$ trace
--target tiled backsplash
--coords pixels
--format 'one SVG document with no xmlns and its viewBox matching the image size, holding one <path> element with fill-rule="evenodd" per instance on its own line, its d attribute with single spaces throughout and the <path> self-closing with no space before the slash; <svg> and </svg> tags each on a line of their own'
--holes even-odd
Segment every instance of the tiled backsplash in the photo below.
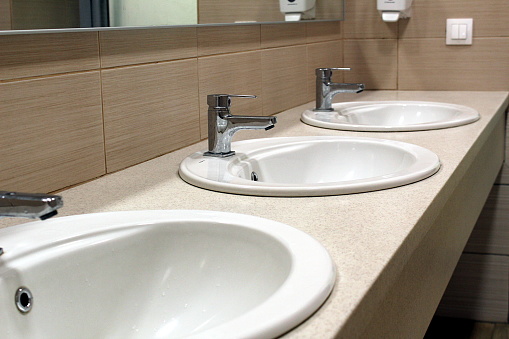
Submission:
<svg viewBox="0 0 509 339">
<path fill-rule="evenodd" d="M 0 189 L 24 191 L 53 191 L 122 169 L 206 138 L 206 93 L 223 92 L 259 95 L 256 100 L 236 100 L 233 113 L 268 115 L 314 100 L 314 68 L 334 66 L 352 67 L 352 71 L 337 76 L 336 81 L 365 82 L 368 89 L 433 90 L 509 90 L 509 3 L 505 0 L 486 0 L 481 7 L 473 1 L 449 0 L 415 1 L 413 18 L 395 23 L 383 23 L 372 0 L 347 0 L 345 22 L 304 23 L 161 29 L 19 35 L 0 36 L 0 118 L 2 122 L 0 180 Z M 470 17 L 474 18 L 474 44 L 470 46 L 445 46 L 445 18 Z"/>
</svg>

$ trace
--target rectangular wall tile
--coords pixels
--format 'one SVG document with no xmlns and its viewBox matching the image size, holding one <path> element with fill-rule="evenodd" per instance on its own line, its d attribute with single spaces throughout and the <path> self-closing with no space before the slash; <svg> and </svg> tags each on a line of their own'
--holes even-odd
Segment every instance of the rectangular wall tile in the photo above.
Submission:
<svg viewBox="0 0 509 339">
<path fill-rule="evenodd" d="M 287 46 L 302 44 L 306 44 L 306 25 L 301 23 L 287 23 L 283 24 L 269 24 L 261 25 L 261 48 L 269 48 Z"/>
<path fill-rule="evenodd" d="M 509 257 L 505 256 L 470 254 L 464 253 L 461 257 L 441 301 L 436 314 L 442 316 L 464 318 L 488 322 L 507 322 L 509 302 L 508 304 L 509 270 Z"/>
<path fill-rule="evenodd" d="M 262 50 L 262 82 L 263 104 L 263 115 L 271 115 L 307 102 L 307 78 L 306 74 L 307 66 L 307 50 L 306 46 L 296 46 L 292 47 L 287 47 Z"/>
<path fill-rule="evenodd" d="M 262 115 L 262 107 L 263 97 L 260 97 L 262 93 L 261 76 L 261 51 L 255 51 L 253 52 L 237 53 L 217 56 L 203 57 L 198 59 L 199 81 L 200 121 L 201 139 L 207 138 L 208 131 L 207 126 L 208 114 L 208 106 L 206 100 L 207 94 L 240 94 L 255 95 L 259 97 L 255 99 L 248 99 L 244 98 L 232 99 L 232 114 L 237 115 Z"/>
<path fill-rule="evenodd" d="M 322 20 L 336 20 L 342 18 L 344 19 L 344 5 L 343 1 L 338 1 L 332 0 L 334 1 L 316 1 L 315 7 L 316 17 Z"/>
<path fill-rule="evenodd" d="M 359 40 L 344 40 L 344 67 L 350 67 L 351 71 L 344 72 L 345 81 L 351 83 L 364 83 L 367 89 L 382 89 L 389 90 L 398 88 L 397 78 L 398 70 L 398 56 L 397 52 L 398 40 L 394 39 L 363 39 Z"/>
<path fill-rule="evenodd" d="M 103 87 L 103 105 L 105 125 L 105 139 L 107 168 L 108 172 L 116 171 L 161 155 L 191 144 L 199 140 L 199 117 L 197 71 L 197 63 L 196 59 L 187 60 L 129 67 L 102 71 Z"/>
<path fill-rule="evenodd" d="M 98 32 L 76 32 L 74 33 L 60 33 L 38 34 L 16 35 L 0 35 L 0 74 L 0 80 L 4 80 L 79 71 L 90 70 L 99 68 L 99 57 Z"/>
<path fill-rule="evenodd" d="M 399 22 L 400 28 L 400 37 L 405 38 L 434 38 L 439 37 L 445 39 L 446 23 L 446 18 L 473 18 L 474 22 L 474 37 L 509 37 L 509 21 L 506 19 L 509 12 L 509 2 L 505 0 L 486 0 L 481 3 L 476 0 L 441 0 L 439 1 L 414 1 L 412 6 L 414 15 L 408 20 L 402 20 Z"/>
<path fill-rule="evenodd" d="M 307 35 L 307 42 L 310 43 L 321 42 L 340 39 L 343 37 L 342 32 L 342 22 L 338 21 L 334 21 L 330 22 L 310 22 L 306 23 Z"/>
<path fill-rule="evenodd" d="M 509 38 L 476 38 L 472 46 L 446 46 L 443 39 L 399 39 L 399 77 L 398 82 L 400 90 L 509 90 Z"/>
<path fill-rule="evenodd" d="M 376 1 L 366 0 L 346 0 L 345 19 L 343 27 L 345 39 L 396 39 L 398 36 L 398 23 L 388 23 L 383 21 L 380 14 L 377 9 Z"/>
<path fill-rule="evenodd" d="M 37 192 L 50 192 L 97 177 L 105 173 L 103 129 L 101 106 L 100 77 L 98 72 L 83 73 L 0 84 L 0 100 L 1 104 L 0 119 L 2 126 L 0 156 L 2 163 L 0 167 L 0 188 L 6 190 Z"/>
<path fill-rule="evenodd" d="M 480 216 L 465 248 L 465 252 L 485 253 L 492 254 L 509 255 L 509 185 L 494 185 L 489 197 Z"/>
<path fill-rule="evenodd" d="M 260 25 L 241 25 L 237 26 L 221 26 L 199 27 L 197 32 L 198 36 L 198 55 L 202 56 L 255 50 L 260 48 Z"/>
<path fill-rule="evenodd" d="M 101 52 L 101 59 L 102 67 L 109 67 L 138 64 L 145 63 L 189 58 L 197 56 L 197 45 L 196 28 L 191 27 L 187 28 L 170 28 L 148 29 L 123 30 L 103 31 L 99 33 Z"/>
<path fill-rule="evenodd" d="M 333 67 L 343 67 L 343 42 L 339 40 L 312 44 L 307 45 L 307 71 L 306 71 L 308 87 L 308 93 L 307 98 L 309 102 L 315 100 L 316 94 L 316 68 Z M 333 82 L 343 82 L 344 76 L 344 71 L 335 71 L 333 77 Z"/>
</svg>

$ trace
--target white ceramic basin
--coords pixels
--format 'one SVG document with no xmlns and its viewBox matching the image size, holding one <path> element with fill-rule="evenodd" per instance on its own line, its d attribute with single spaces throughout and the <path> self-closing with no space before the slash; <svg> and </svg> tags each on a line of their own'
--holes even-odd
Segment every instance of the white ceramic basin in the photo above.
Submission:
<svg viewBox="0 0 509 339">
<path fill-rule="evenodd" d="M 233 143 L 232 150 L 236 151 L 236 155 L 226 158 L 203 157 L 203 152 L 198 152 L 189 156 L 181 163 L 179 172 L 182 179 L 193 185 L 212 190 L 231 193 L 267 196 L 316 196 L 355 193 L 384 189 L 408 184 L 428 177 L 438 171 L 440 164 L 438 157 L 432 152 L 422 147 L 402 142 L 370 138 L 344 137 L 291 137 L 281 138 L 258 139 Z"/>
<path fill-rule="evenodd" d="M 181 338 L 270 338 L 284 333 L 304 320 L 320 307 L 331 291 L 335 280 L 334 266 L 326 250 L 310 236 L 292 227 L 269 220 L 238 214 L 198 211 L 134 211 L 73 216 L 34 222 L 0 230 L 0 243 L 5 252 L 0 258 L 0 338 Z M 33 296 L 32 309 L 23 315 L 15 304 L 15 293 L 22 285 L 30 290 Z M 28 307 L 27 295 L 25 290 L 20 302 Z"/>
<path fill-rule="evenodd" d="M 465 106 L 443 103 L 412 101 L 380 101 L 378 102 L 360 102 L 338 103 L 332 105 L 334 111 L 328 112 L 315 112 L 309 109 L 302 114 L 301 119 L 305 123 L 318 127 L 333 129 L 361 131 L 412 131 L 437 129 L 453 127 L 468 124 L 476 121 L 481 117 L 475 109 Z"/>
</svg>

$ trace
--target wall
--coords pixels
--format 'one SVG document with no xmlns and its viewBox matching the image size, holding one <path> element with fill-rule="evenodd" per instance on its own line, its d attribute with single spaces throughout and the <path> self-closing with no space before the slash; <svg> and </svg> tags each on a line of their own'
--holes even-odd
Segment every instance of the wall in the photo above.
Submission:
<svg viewBox="0 0 509 339">
<path fill-rule="evenodd" d="M 271 114 L 313 100 L 313 68 L 327 66 L 348 66 L 354 70 L 344 73 L 344 81 L 365 83 L 368 89 L 431 90 L 509 90 L 509 21 L 505 20 L 509 11 L 509 3 L 504 0 L 473 1 L 453 0 L 414 1 L 412 18 L 395 23 L 383 23 L 372 0 L 346 0 L 346 22 L 310 23 L 169 29 L 0 36 L 0 95 L 3 103 L 0 112 L 5 133 L 0 137 L 6 147 L 1 150 L 0 187 L 11 190 L 54 191 L 141 162 L 205 138 L 206 94 L 214 92 L 248 93 L 260 96 L 255 100 L 236 100 L 233 107 L 238 114 Z M 445 20 L 449 17 L 474 17 L 474 44 L 470 46 L 445 46 Z M 343 80 L 341 73 L 335 80 Z"/>
<path fill-rule="evenodd" d="M 224 92 L 259 95 L 257 100 L 234 100 L 234 113 L 268 115 L 314 100 L 314 68 L 328 66 L 352 67 L 352 71 L 336 76 L 337 81 L 364 82 L 368 89 L 431 90 L 509 90 L 509 2 L 505 0 L 414 0 L 413 18 L 395 23 L 383 23 L 376 9 L 374 0 L 346 0 L 346 21 L 341 23 L 310 23 L 169 29 L 0 36 L 0 120 L 2 125 L 0 157 L 0 189 L 8 190 L 50 192 L 125 168 L 206 138 L 206 94 Z M 493 271 L 497 286 L 489 297 L 497 303 L 505 295 L 502 306 L 495 306 L 496 317 L 507 317 L 508 234 L 506 229 L 509 207 L 509 171 L 504 170 L 494 189 L 471 240 L 467 246 L 466 263 L 458 266 L 459 272 L 477 272 L 474 278 L 479 280 L 483 271 Z M 445 46 L 445 18 L 474 18 L 474 42 L 472 46 Z M 0 25 L 9 25 L 9 18 L 0 17 Z M 466 296 L 459 304 L 468 305 Z"/>
<path fill-rule="evenodd" d="M 235 100 L 233 108 L 237 114 L 269 115 L 314 100 L 313 68 L 324 65 L 342 65 L 341 31 L 339 22 L 320 23 L 167 29 L 0 36 L 0 114 L 2 123 L 0 185 L 4 190 L 33 191 L 53 191 L 122 169 L 206 138 L 206 94 L 221 92 L 256 94 L 261 98 L 253 100 Z"/>
</svg>

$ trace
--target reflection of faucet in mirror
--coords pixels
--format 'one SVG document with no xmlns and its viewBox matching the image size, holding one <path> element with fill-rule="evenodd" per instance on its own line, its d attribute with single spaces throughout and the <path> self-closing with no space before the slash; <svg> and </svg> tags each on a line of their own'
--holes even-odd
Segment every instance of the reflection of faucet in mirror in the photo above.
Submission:
<svg viewBox="0 0 509 339">
<path fill-rule="evenodd" d="M 315 70 L 316 74 L 316 107 L 313 111 L 332 111 L 332 100 L 335 95 L 339 93 L 361 93 L 364 89 L 364 84 L 356 83 L 334 83 L 331 79 L 334 70 L 350 70 L 350 68 L 318 68 Z"/>
<path fill-rule="evenodd" d="M 243 95 L 213 94 L 207 96 L 208 110 L 208 135 L 209 151 L 204 153 L 205 156 L 226 157 L 236 154 L 231 149 L 231 142 L 234 134 L 241 129 L 263 129 L 268 130 L 274 127 L 276 121 L 276 117 L 268 116 L 237 116 L 230 113 L 231 97 L 246 98 L 255 98 L 257 96 Z"/>
</svg>

